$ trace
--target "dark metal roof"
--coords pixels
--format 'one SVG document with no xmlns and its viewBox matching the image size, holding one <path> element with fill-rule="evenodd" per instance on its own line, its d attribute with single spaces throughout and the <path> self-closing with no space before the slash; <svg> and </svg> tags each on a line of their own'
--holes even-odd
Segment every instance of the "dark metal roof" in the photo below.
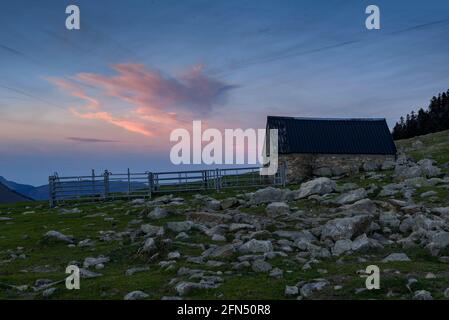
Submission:
<svg viewBox="0 0 449 320">
<path fill-rule="evenodd" d="M 267 129 L 278 129 L 278 136 L 279 138 L 278 149 L 279 154 L 296 153 L 348 154 L 386 154 L 395 155 L 397 150 L 385 119 L 340 119 L 318 118 L 303 118 L 287 117 L 267 116 Z"/>
</svg>

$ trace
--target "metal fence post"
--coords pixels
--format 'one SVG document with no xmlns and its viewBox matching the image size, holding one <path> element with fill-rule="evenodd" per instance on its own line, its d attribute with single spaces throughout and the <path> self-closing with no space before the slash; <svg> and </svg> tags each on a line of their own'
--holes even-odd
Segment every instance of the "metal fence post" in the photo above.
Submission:
<svg viewBox="0 0 449 320">
<path fill-rule="evenodd" d="M 93 168 L 92 170 L 92 174 L 91 172 L 92 180 L 92 191 L 94 197 L 96 192 L 95 179 L 95 172 Z"/>
<path fill-rule="evenodd" d="M 221 180 L 219 174 L 219 170 L 220 169 L 216 168 L 216 172 L 215 176 L 216 174 L 215 183 L 217 193 L 219 190 L 220 192 L 221 186 Z"/>
<path fill-rule="evenodd" d="M 105 170 L 104 173 L 104 199 L 107 200 L 109 196 L 109 174 L 108 170 Z"/>
<path fill-rule="evenodd" d="M 127 171 L 128 187 L 128 198 L 129 198 L 131 191 L 131 183 L 130 174 L 130 170 L 129 167 Z"/>
<path fill-rule="evenodd" d="M 55 206 L 55 200 L 54 183 L 54 176 L 49 176 L 49 204 L 51 208 Z"/>
<path fill-rule="evenodd" d="M 202 174 L 203 175 L 204 189 L 207 190 L 208 190 L 208 178 L 207 173 L 208 175 L 208 170 L 204 170 Z"/>
<path fill-rule="evenodd" d="M 152 198 L 153 184 L 153 174 L 152 172 L 148 172 L 148 178 L 149 192 L 149 196 L 150 200 Z"/>
</svg>

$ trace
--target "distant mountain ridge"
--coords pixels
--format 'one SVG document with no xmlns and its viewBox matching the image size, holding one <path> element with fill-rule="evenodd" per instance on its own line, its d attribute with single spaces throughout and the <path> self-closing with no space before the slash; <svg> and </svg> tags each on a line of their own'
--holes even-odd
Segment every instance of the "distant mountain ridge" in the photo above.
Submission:
<svg viewBox="0 0 449 320">
<path fill-rule="evenodd" d="M 1 176 L 0 177 L 0 183 L 4 184 L 6 186 L 10 189 L 15 191 L 21 194 L 31 198 L 35 200 L 48 200 L 49 196 L 49 192 L 48 185 L 49 184 L 36 187 L 31 185 L 17 183 L 12 181 L 10 181 Z"/>
<path fill-rule="evenodd" d="M 17 183 L 13 181 L 10 181 L 1 176 L 0 177 L 0 182 L 10 189 L 15 191 L 23 195 L 35 200 L 49 200 L 49 188 L 48 184 L 36 187 L 31 185 Z M 128 189 L 128 185 L 127 181 L 111 181 L 109 187 L 109 192 L 126 192 Z M 130 186 L 134 189 L 144 189 L 148 186 L 144 183 L 136 182 L 132 182 Z"/>
<path fill-rule="evenodd" d="M 32 201 L 34 200 L 17 192 L 9 188 L 5 185 L 0 182 L 0 204 L 8 203 L 25 202 Z"/>
</svg>

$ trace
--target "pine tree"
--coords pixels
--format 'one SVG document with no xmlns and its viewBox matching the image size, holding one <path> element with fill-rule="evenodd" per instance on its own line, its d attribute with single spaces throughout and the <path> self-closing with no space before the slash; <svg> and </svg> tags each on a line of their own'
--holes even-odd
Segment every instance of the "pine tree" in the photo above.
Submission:
<svg viewBox="0 0 449 320">
<path fill-rule="evenodd" d="M 419 108 L 418 112 L 413 111 L 405 117 L 401 117 L 399 122 L 396 123 L 393 129 L 392 134 L 395 140 L 411 138 L 412 137 L 445 130 L 449 130 L 449 91 L 438 94 L 440 95 L 432 97 L 432 98 L 427 109 Z"/>
</svg>

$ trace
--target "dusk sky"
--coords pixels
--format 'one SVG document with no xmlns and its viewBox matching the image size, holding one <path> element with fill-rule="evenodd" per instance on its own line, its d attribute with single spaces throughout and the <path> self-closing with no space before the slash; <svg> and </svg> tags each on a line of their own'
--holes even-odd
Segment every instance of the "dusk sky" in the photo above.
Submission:
<svg viewBox="0 0 449 320">
<path fill-rule="evenodd" d="M 320 1 L 208 0 L 47 1 L 3 0 L 0 6 L 0 176 L 19 182 L 37 185 L 46 183 L 49 175 L 56 171 L 61 175 L 89 174 L 90 169 L 124 172 L 128 167 L 135 171 L 175 169 L 169 159 L 169 133 L 176 128 L 190 128 L 193 120 L 202 120 L 207 127 L 226 128 L 264 128 L 267 115 L 326 117 L 385 117 L 391 128 L 399 117 L 414 109 L 427 106 L 431 97 L 449 88 L 449 1 L 333 0 Z M 365 29 L 365 8 L 371 4 L 379 5 L 381 12 L 381 30 Z M 81 13 L 81 30 L 67 30 L 65 8 L 71 4 L 79 5 Z"/>
</svg>

